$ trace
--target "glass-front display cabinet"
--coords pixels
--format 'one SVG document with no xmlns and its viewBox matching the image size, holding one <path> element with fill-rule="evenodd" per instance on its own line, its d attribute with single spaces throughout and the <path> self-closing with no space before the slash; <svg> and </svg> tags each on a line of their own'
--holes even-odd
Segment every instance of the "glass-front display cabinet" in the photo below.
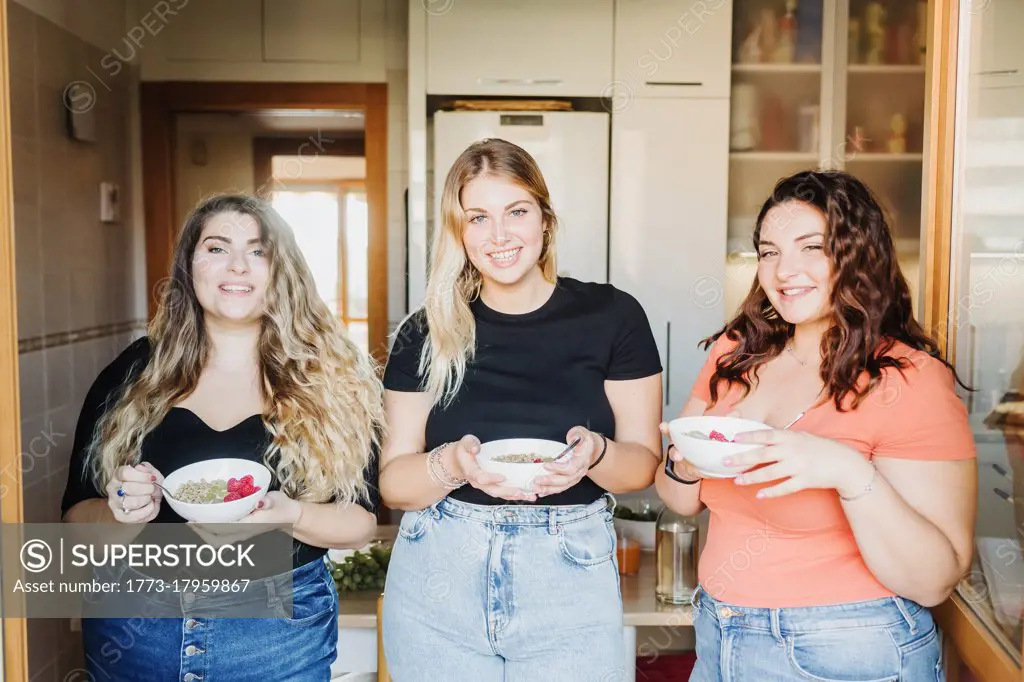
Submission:
<svg viewBox="0 0 1024 682">
<path fill-rule="evenodd" d="M 757 212 L 778 179 L 802 169 L 819 168 L 845 169 L 866 181 L 887 209 L 904 269 L 916 293 L 920 280 L 919 262 L 922 206 L 922 174 L 929 5 L 925 0 L 734 0 L 730 133 L 729 246 L 726 268 L 726 315 L 733 314 L 749 287 L 757 267 L 751 240 Z"/>
<path fill-rule="evenodd" d="M 959 47 L 950 251 L 950 298 L 945 329 L 948 335 L 947 353 L 972 390 L 962 395 L 970 416 L 978 452 L 979 494 L 974 565 L 956 593 L 981 638 L 996 647 L 993 658 L 1010 661 L 1019 672 L 1024 641 L 1024 554 L 1021 547 L 1024 540 L 1024 46 L 1024 0 L 962 0 L 959 21 Z"/>
</svg>

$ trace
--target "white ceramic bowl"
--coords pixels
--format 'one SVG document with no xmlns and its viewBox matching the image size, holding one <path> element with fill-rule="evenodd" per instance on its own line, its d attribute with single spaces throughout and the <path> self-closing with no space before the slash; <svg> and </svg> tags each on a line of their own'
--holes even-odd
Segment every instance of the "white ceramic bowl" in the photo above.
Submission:
<svg viewBox="0 0 1024 682">
<path fill-rule="evenodd" d="M 749 467 L 730 467 L 723 464 L 722 460 L 729 456 L 759 447 L 758 444 L 729 443 L 711 440 L 706 440 L 686 435 L 689 431 L 699 431 L 707 435 L 713 430 L 717 430 L 731 440 L 739 433 L 772 428 L 761 422 L 730 417 L 712 416 L 680 417 L 668 423 L 672 442 L 684 458 L 709 478 L 733 478 Z"/>
<path fill-rule="evenodd" d="M 178 469 L 166 476 L 163 485 L 173 495 L 179 486 L 188 481 L 240 478 L 246 475 L 253 475 L 255 485 L 261 488 L 255 493 L 235 501 L 204 504 L 180 502 L 164 495 L 163 499 L 175 512 L 186 520 L 201 523 L 229 523 L 237 521 L 249 514 L 265 496 L 271 481 L 271 471 L 261 463 L 250 460 L 237 458 L 219 458 L 195 463 Z"/>
<path fill-rule="evenodd" d="M 532 491 L 532 482 L 535 477 L 542 474 L 546 471 L 543 463 L 509 463 L 494 461 L 495 456 L 522 453 L 535 453 L 542 456 L 555 457 L 567 448 L 568 443 L 539 439 L 503 439 L 481 443 L 481 449 L 477 456 L 478 464 L 486 471 L 504 476 L 505 480 L 501 485 L 516 487 L 528 492 Z"/>
</svg>

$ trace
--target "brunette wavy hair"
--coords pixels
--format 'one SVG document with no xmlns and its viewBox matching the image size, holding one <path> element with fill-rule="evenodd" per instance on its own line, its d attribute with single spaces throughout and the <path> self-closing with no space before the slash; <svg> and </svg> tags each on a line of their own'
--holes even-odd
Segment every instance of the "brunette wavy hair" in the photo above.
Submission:
<svg viewBox="0 0 1024 682">
<path fill-rule="evenodd" d="M 826 393 L 823 400 L 833 400 L 838 410 L 844 411 L 848 395 L 853 397 L 848 407 L 853 410 L 881 382 L 885 368 L 894 368 L 901 373 L 912 363 L 909 358 L 888 355 L 898 341 L 942 361 L 964 387 L 952 366 L 940 357 L 938 344 L 914 319 L 910 289 L 900 269 L 891 230 L 879 202 L 865 183 L 842 171 L 803 171 L 780 180 L 759 211 L 753 236 L 754 250 L 759 252 L 760 236 L 768 211 L 789 202 L 800 202 L 817 208 L 825 218 L 827 226 L 823 249 L 831 261 L 831 325 L 822 337 L 820 348 L 823 360 L 820 370 Z M 722 335 L 738 343 L 734 349 L 720 357 L 709 383 L 712 403 L 718 402 L 718 381 L 742 385 L 745 395 L 750 392 L 759 367 L 780 354 L 793 334 L 794 326 L 779 316 L 756 278 L 735 317 L 716 333 L 700 341 L 705 350 Z M 869 381 L 861 379 L 866 370 Z"/>
</svg>

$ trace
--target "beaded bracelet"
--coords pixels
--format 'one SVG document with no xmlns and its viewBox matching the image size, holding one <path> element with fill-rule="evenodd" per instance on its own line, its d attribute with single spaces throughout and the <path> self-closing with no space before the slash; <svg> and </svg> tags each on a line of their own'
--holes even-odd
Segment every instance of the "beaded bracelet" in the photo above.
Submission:
<svg viewBox="0 0 1024 682">
<path fill-rule="evenodd" d="M 427 467 L 428 473 L 433 481 L 442 487 L 451 490 L 457 489 L 468 482 L 466 479 L 458 479 L 452 476 L 445 466 L 441 458 L 443 450 L 452 443 L 444 443 L 431 450 L 427 458 Z"/>
</svg>

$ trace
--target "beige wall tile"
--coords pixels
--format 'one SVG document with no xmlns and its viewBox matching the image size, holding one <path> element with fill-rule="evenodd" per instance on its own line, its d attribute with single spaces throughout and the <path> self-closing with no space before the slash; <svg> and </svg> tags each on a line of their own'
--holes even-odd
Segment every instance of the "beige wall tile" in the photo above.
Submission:
<svg viewBox="0 0 1024 682">
<path fill-rule="evenodd" d="M 22 419 L 41 418 L 47 410 L 44 377 L 45 379 L 45 365 L 42 351 L 19 354 L 19 384 L 20 410 Z"/>
<path fill-rule="evenodd" d="M 72 375 L 71 352 L 67 345 L 43 350 L 44 356 L 47 398 L 47 406 L 51 411 L 68 403 L 72 400 Z"/>
</svg>

